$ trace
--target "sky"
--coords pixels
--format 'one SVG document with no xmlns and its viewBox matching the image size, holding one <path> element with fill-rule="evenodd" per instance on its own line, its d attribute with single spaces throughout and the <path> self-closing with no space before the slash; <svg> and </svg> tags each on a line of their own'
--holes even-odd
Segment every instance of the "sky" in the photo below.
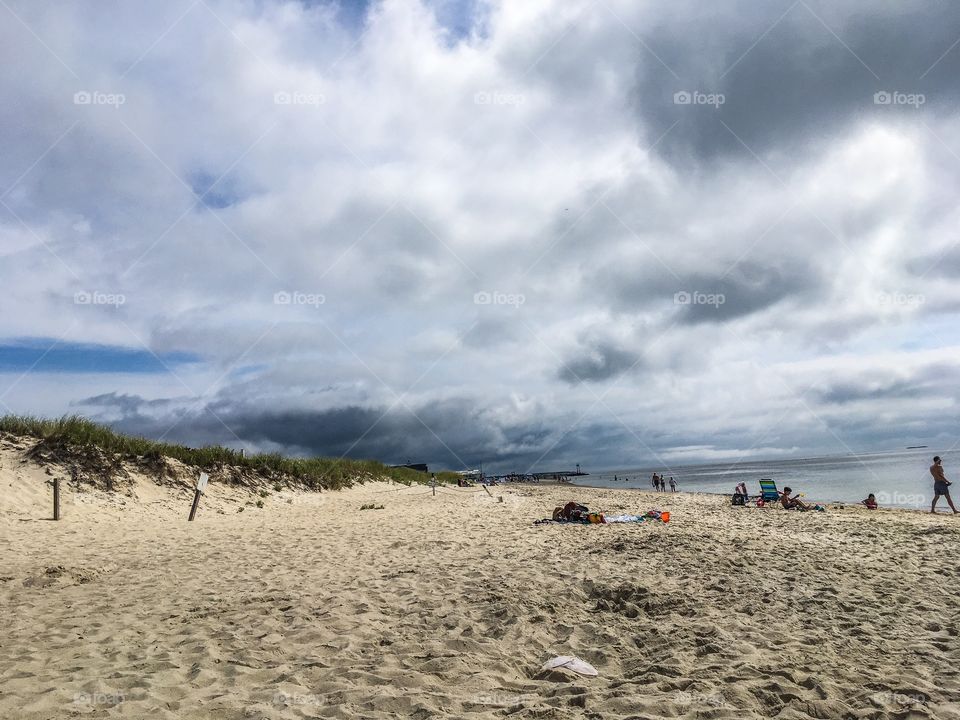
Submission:
<svg viewBox="0 0 960 720">
<path fill-rule="evenodd" d="M 63 3 L 1 0 L 0 25 L 0 412 L 49 416 L 80 413 L 126 432 L 197 446 L 211 444 L 295 455 L 345 456 L 507 472 L 663 466 L 897 449 L 924 443 L 946 454 L 958 443 L 960 267 L 960 4 L 923 1 L 763 0 L 632 2 L 625 0 L 369 0 L 358 2 L 267 0 Z"/>
</svg>

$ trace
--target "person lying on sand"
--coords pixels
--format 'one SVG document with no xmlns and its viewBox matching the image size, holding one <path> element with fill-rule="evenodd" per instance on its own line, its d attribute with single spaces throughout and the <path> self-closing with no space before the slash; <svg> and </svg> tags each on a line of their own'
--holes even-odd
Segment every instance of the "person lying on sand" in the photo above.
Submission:
<svg viewBox="0 0 960 720">
<path fill-rule="evenodd" d="M 812 510 L 811 506 L 808 505 L 799 500 L 799 495 L 794 497 L 790 497 L 792 490 L 790 487 L 785 487 L 780 497 L 781 504 L 786 509 L 797 509 L 803 511 Z"/>
<path fill-rule="evenodd" d="M 860 502 L 869 509 L 874 510 L 878 508 L 878 504 L 876 500 L 875 496 L 872 492 L 867 498 Z"/>
</svg>

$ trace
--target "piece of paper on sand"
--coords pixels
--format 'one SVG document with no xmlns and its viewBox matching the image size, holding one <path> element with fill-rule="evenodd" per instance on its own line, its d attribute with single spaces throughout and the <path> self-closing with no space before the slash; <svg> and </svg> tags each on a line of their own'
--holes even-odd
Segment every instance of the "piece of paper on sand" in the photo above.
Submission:
<svg viewBox="0 0 960 720">
<path fill-rule="evenodd" d="M 582 675 L 587 676 L 597 676 L 598 672 L 594 667 L 585 661 L 575 656 L 559 656 L 551 659 L 542 666 L 542 670 L 555 669 L 553 668 L 563 667 Z"/>
</svg>

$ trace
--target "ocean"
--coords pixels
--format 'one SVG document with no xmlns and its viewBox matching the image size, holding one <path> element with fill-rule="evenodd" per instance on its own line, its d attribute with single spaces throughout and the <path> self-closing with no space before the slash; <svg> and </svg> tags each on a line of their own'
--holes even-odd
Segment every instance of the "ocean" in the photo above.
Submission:
<svg viewBox="0 0 960 720">
<path fill-rule="evenodd" d="M 942 455 L 946 477 L 952 481 L 960 477 L 960 464 L 952 464 L 950 455 L 930 448 L 917 450 L 829 456 L 797 459 L 741 462 L 718 462 L 701 465 L 613 469 L 573 478 L 573 484 L 586 486 L 651 489 L 650 477 L 655 472 L 674 477 L 678 491 L 715 493 L 731 495 L 736 484 L 744 480 L 751 495 L 759 493 L 759 478 L 771 478 L 780 490 L 789 485 L 794 493 L 804 493 L 804 501 L 858 503 L 873 492 L 881 507 L 892 507 L 929 510 L 932 499 L 933 482 L 929 470 L 934 454 Z M 955 483 L 954 501 L 960 510 L 960 483 Z M 943 498 L 938 502 L 938 510 L 949 510 Z M 960 452 L 953 456 L 960 463 Z"/>
</svg>

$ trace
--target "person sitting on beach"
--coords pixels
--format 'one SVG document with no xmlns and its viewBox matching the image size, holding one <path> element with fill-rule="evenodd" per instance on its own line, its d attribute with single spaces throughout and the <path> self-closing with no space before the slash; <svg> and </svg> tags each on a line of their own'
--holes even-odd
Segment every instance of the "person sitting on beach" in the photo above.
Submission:
<svg viewBox="0 0 960 720">
<path fill-rule="evenodd" d="M 572 501 L 561 507 L 556 507 L 553 512 L 553 520 L 558 521 L 579 521 L 586 520 L 590 510 L 587 507 Z"/>
<path fill-rule="evenodd" d="M 867 498 L 861 501 L 868 509 L 874 510 L 878 508 L 878 504 L 876 500 L 875 496 L 872 492 Z"/>
<path fill-rule="evenodd" d="M 735 506 L 745 506 L 749 499 L 745 483 L 741 482 L 736 485 L 733 496 L 732 503 Z"/>
<path fill-rule="evenodd" d="M 785 487 L 780 497 L 781 504 L 786 509 L 797 509 L 802 511 L 806 511 L 812 509 L 811 507 L 799 500 L 799 495 L 794 497 L 789 497 L 792 490 L 790 487 Z"/>
</svg>

